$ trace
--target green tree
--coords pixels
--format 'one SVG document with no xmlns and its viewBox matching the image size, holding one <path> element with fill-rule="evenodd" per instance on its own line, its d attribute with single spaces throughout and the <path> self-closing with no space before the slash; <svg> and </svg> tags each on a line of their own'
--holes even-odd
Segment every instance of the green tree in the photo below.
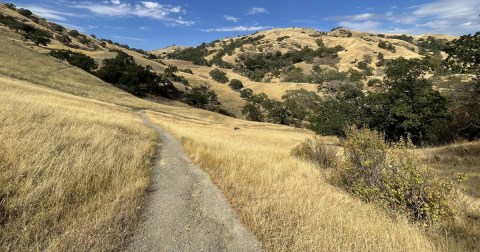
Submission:
<svg viewBox="0 0 480 252">
<path fill-rule="evenodd" d="M 480 138 L 480 51 L 480 32 L 473 35 L 470 34 L 462 36 L 458 39 L 453 41 L 447 45 L 444 51 L 448 54 L 445 62 L 449 69 L 456 73 L 461 73 L 473 75 L 473 77 L 470 81 L 460 83 L 453 93 L 455 106 L 453 111 L 458 132 L 461 136 L 467 139 L 472 140 Z"/>
<path fill-rule="evenodd" d="M 233 89 L 239 91 L 237 90 L 241 90 L 243 88 L 243 84 L 240 80 L 236 79 L 231 79 L 233 80 L 230 80 L 229 86 Z"/>
<path fill-rule="evenodd" d="M 17 9 L 16 8 L 15 4 L 11 3 L 5 3 L 4 5 L 8 8 L 13 10 Z"/>
<path fill-rule="evenodd" d="M 366 115 L 364 108 L 365 95 L 363 93 L 359 85 L 347 83 L 340 86 L 335 96 L 333 97 L 327 97 L 316 106 L 315 105 L 313 113 L 309 121 L 310 123 L 309 128 L 318 134 L 325 135 L 334 135 L 340 137 L 345 137 L 345 130 L 349 125 L 363 126 L 369 121 Z"/>
<path fill-rule="evenodd" d="M 425 73 L 430 69 L 422 60 L 398 58 L 392 61 L 387 65 L 386 74 L 384 81 L 384 85 L 387 91 L 383 93 L 369 95 L 369 107 L 372 118 L 370 126 L 384 133 L 387 141 L 391 141 L 395 142 L 404 139 L 410 138 L 414 144 L 420 145 L 426 141 L 429 131 L 435 124 L 448 118 L 448 100 L 437 91 L 433 90 L 431 81 L 425 78 Z"/>
<path fill-rule="evenodd" d="M 70 30 L 68 33 L 68 35 L 75 38 L 79 36 L 81 34 L 76 30 Z"/>
<path fill-rule="evenodd" d="M 213 69 L 215 70 L 211 70 L 210 73 L 209 73 L 212 78 L 213 79 L 218 82 L 223 83 L 227 83 L 229 80 L 227 76 L 226 77 L 226 73 L 218 69 Z"/>
<path fill-rule="evenodd" d="M 26 17 L 31 17 L 33 14 L 30 10 L 22 8 L 21 8 L 17 10 L 18 13 Z"/>
<path fill-rule="evenodd" d="M 197 108 L 213 111 L 219 111 L 221 103 L 218 100 L 218 98 L 214 91 L 210 89 L 208 85 L 202 85 L 200 86 L 189 89 L 183 94 L 182 99 L 184 101 L 188 104 Z"/>
<path fill-rule="evenodd" d="M 316 93 L 312 91 L 308 91 L 304 89 L 298 90 L 290 90 L 286 91 L 282 98 L 285 107 L 288 112 L 289 110 L 289 118 L 287 118 L 287 123 L 296 126 L 300 126 L 307 120 L 311 117 L 313 113 L 315 108 L 321 103 L 321 99 Z"/>
<path fill-rule="evenodd" d="M 263 106 L 265 103 L 269 101 L 268 97 L 265 93 L 261 93 L 259 94 L 253 95 L 247 98 L 247 101 L 245 105 L 242 110 L 242 114 L 246 117 L 247 120 L 263 122 L 265 119 L 265 110 Z"/>
<path fill-rule="evenodd" d="M 51 40 L 52 35 L 48 32 L 41 30 L 36 30 L 22 34 L 23 38 L 27 40 L 31 40 L 36 46 L 43 45 L 45 46 L 52 41 Z"/>
<path fill-rule="evenodd" d="M 253 90 L 249 88 L 247 88 L 243 89 L 240 93 L 240 97 L 246 99 L 250 98 L 253 94 Z"/>
<path fill-rule="evenodd" d="M 61 34 L 63 35 L 57 35 L 56 38 L 58 41 L 65 45 L 69 45 L 72 42 L 69 36 L 67 35 Z"/>
</svg>

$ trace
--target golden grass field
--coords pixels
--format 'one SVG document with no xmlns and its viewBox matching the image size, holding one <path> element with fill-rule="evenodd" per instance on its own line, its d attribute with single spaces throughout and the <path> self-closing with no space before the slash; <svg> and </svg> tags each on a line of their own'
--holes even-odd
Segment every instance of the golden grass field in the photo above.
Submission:
<svg viewBox="0 0 480 252">
<path fill-rule="evenodd" d="M 155 132 L 144 125 L 136 110 L 147 110 L 150 119 L 179 138 L 191 159 L 209 174 L 213 181 L 224 193 L 245 225 L 257 236 L 266 251 L 463 251 L 476 249 L 478 226 L 474 221 L 457 225 L 466 244 L 438 234 L 436 229 L 426 229 L 409 223 L 401 217 L 393 220 L 381 209 L 371 204 L 366 204 L 329 184 L 324 173 L 313 164 L 293 157 L 290 152 L 293 147 L 314 135 L 309 131 L 271 124 L 250 122 L 182 106 L 161 104 L 140 99 L 117 89 L 78 69 L 0 36 L 0 176 L 0 250 L 97 251 L 117 251 L 124 248 L 138 221 L 140 209 L 146 204 L 145 191 L 149 183 L 150 171 L 149 164 L 156 139 Z M 478 201 L 478 142 L 438 148 L 417 150 L 422 160 L 440 171 L 457 167 L 476 178 L 468 182 L 470 206 L 465 213 L 478 221 L 478 213 L 475 207 Z M 325 136 L 326 143 L 338 145 L 338 139 Z"/>
<path fill-rule="evenodd" d="M 139 216 L 139 208 L 144 204 L 143 197 L 146 188 L 149 184 L 150 172 L 149 162 L 153 154 L 156 137 L 154 131 L 143 125 L 142 121 L 136 114 L 122 107 L 46 89 L 27 82 L 1 77 L 0 82 L 0 140 L 0 223 L 1 229 L 0 250 L 27 251 L 92 251 L 117 250 L 123 247 Z"/>
<path fill-rule="evenodd" d="M 170 111 L 168 113 L 154 112 L 148 114 L 151 120 L 180 138 L 191 159 L 207 172 L 231 202 L 244 222 L 260 240 L 267 251 L 432 251 L 436 249 L 426 237 L 420 228 L 413 226 L 402 220 L 391 220 L 381 210 L 352 198 L 326 182 L 324 174 L 312 164 L 290 156 L 290 150 L 306 138 L 312 137 L 311 132 L 280 126 L 250 122 L 222 117 L 206 119 L 193 113 L 187 116 Z M 325 138 L 329 143 L 336 143 L 336 138 Z M 241 129 L 234 132 L 234 127 Z"/>
</svg>

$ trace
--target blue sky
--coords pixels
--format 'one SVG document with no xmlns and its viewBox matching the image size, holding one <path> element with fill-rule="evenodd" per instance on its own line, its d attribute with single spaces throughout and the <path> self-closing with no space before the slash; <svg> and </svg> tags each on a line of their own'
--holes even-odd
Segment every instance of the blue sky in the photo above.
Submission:
<svg viewBox="0 0 480 252">
<path fill-rule="evenodd" d="M 144 1 L 130 0 L 103 0 L 98 1 L 78 0 L 21 0 L 9 1 L 20 7 L 24 7 L 49 20 L 101 38 L 106 38 L 138 48 L 149 50 L 162 48 L 173 44 L 191 46 L 221 38 L 247 34 L 266 29 L 288 27 L 306 27 L 325 31 L 337 26 L 341 26 L 361 31 L 386 33 L 390 32 L 411 34 L 436 33 L 459 35 L 480 31 L 480 0 L 414 0 L 392 1 L 365 0 L 361 1 L 329 0 L 280 0 L 276 1 L 258 0 L 241 0 L 237 1 L 221 0 L 202 1 L 198 0 L 148 0 Z"/>
</svg>

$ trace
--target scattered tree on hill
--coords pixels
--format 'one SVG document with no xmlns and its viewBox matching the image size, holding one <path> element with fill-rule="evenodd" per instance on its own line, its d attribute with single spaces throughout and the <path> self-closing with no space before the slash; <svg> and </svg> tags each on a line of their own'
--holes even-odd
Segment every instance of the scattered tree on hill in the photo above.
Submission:
<svg viewBox="0 0 480 252">
<path fill-rule="evenodd" d="M 240 93 L 240 97 L 246 99 L 247 99 L 253 95 L 253 93 L 252 89 L 248 88 L 244 88 L 246 89 L 242 89 L 242 91 Z"/>
<path fill-rule="evenodd" d="M 66 29 L 62 26 L 54 23 L 49 23 L 48 28 L 53 31 L 56 32 L 62 32 Z"/>
<path fill-rule="evenodd" d="M 72 37 L 76 38 L 81 34 L 76 30 L 70 30 L 68 33 L 68 35 Z"/>
<path fill-rule="evenodd" d="M 213 69 L 215 70 L 211 70 L 210 73 L 209 73 L 212 78 L 213 79 L 218 82 L 223 83 L 227 83 L 229 80 L 227 76 L 226 77 L 226 73 L 218 69 Z"/>
<path fill-rule="evenodd" d="M 18 13 L 26 17 L 31 17 L 33 14 L 30 10 L 22 8 L 21 8 L 17 10 Z"/>
<path fill-rule="evenodd" d="M 396 50 L 393 44 L 387 42 L 382 40 L 381 39 L 378 43 L 378 47 L 384 49 L 388 50 L 392 52 L 395 52 Z"/>
<path fill-rule="evenodd" d="M 319 102 L 317 106 L 313 106 L 313 112 L 309 119 L 310 123 L 309 128 L 318 134 L 323 135 L 333 135 L 341 137 L 345 137 L 345 130 L 348 125 L 364 125 L 368 119 L 365 117 L 364 106 L 365 96 L 361 90 L 360 85 L 356 85 L 348 83 L 345 83 L 340 85 L 334 96 L 326 97 L 323 101 Z"/>
<path fill-rule="evenodd" d="M 90 73 L 93 73 L 98 66 L 94 59 L 82 53 L 77 52 L 73 52 L 69 50 L 53 50 L 48 54 L 51 56 L 59 59 L 68 61 L 71 65 L 81 68 L 81 69 Z"/>
<path fill-rule="evenodd" d="M 221 103 L 218 100 L 218 98 L 214 91 L 210 89 L 208 85 L 200 85 L 202 86 L 192 88 L 186 90 L 181 99 L 186 103 L 197 108 L 213 111 L 219 111 Z"/>
<path fill-rule="evenodd" d="M 241 90 L 243 88 L 243 84 L 240 80 L 236 79 L 232 79 L 232 81 L 231 79 L 229 85 L 232 89 L 237 90 Z"/>
<path fill-rule="evenodd" d="M 69 46 L 72 41 L 68 35 L 62 34 L 63 35 L 58 35 L 57 34 L 56 39 L 63 44 Z"/>
<path fill-rule="evenodd" d="M 11 3 L 5 3 L 4 5 L 8 8 L 14 10 L 16 10 L 16 8 L 15 4 Z"/>
<path fill-rule="evenodd" d="M 153 72 L 150 66 L 144 67 L 137 64 L 136 63 L 133 57 L 119 50 L 116 57 L 111 59 L 104 59 L 102 66 L 96 73 L 99 78 L 131 93 L 138 96 L 144 96 L 148 94 L 157 95 L 169 98 L 178 98 L 180 93 L 170 81 L 162 75 L 157 74 Z"/>
<path fill-rule="evenodd" d="M 52 36 L 49 32 L 41 30 L 36 30 L 22 34 L 22 37 L 26 40 L 31 40 L 36 46 L 42 45 L 46 46 L 47 44 L 51 42 L 51 38 Z"/>
</svg>

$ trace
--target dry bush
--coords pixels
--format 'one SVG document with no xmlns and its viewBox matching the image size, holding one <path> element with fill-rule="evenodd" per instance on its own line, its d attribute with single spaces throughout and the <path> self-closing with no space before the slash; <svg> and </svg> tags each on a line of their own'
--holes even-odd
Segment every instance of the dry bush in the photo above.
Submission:
<svg viewBox="0 0 480 252">
<path fill-rule="evenodd" d="M 323 140 L 316 138 L 312 139 L 308 139 L 303 142 L 292 149 L 291 153 L 295 156 L 304 159 L 311 161 L 320 167 L 325 168 L 334 168 L 337 163 L 337 152 L 335 147 L 326 144 Z"/>
<path fill-rule="evenodd" d="M 389 150 L 382 135 L 367 129 L 357 129 L 353 127 L 346 131 L 347 138 L 345 145 L 345 160 L 338 173 L 334 178 L 334 183 L 367 202 L 376 202 L 393 210 L 407 214 L 412 221 L 418 221 L 426 223 L 434 222 L 453 214 L 449 201 L 453 191 L 453 180 L 439 180 L 430 175 L 427 169 L 401 145 L 396 146 L 393 150 Z"/>
</svg>

